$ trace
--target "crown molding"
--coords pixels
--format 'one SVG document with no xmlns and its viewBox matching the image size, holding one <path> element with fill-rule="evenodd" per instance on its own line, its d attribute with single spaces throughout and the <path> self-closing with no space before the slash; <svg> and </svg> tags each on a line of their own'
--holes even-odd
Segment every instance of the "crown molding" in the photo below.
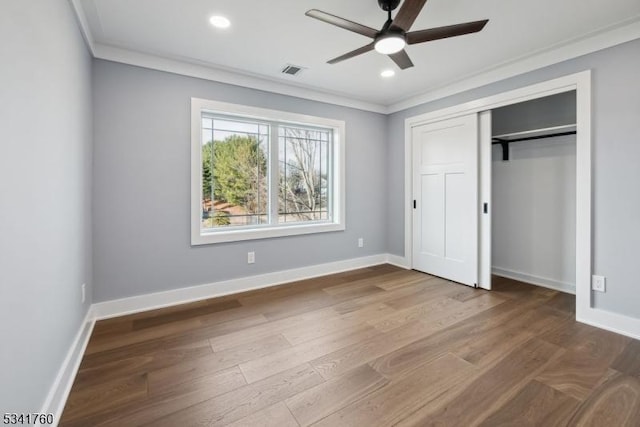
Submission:
<svg viewBox="0 0 640 427">
<path fill-rule="evenodd" d="M 453 83 L 438 88 L 434 88 L 412 97 L 392 104 L 387 107 L 387 114 L 390 114 L 480 87 L 555 64 L 640 38 L 640 15 L 632 19 L 578 39 L 556 45 L 533 54 L 525 56 L 477 74 L 468 76 Z"/>
<path fill-rule="evenodd" d="M 80 0 L 68 0 L 69 3 L 75 15 L 77 23 L 86 45 L 90 52 L 95 58 L 95 41 L 89 25 L 87 17 L 81 4 Z"/>
<path fill-rule="evenodd" d="M 229 71 L 207 65 L 202 65 L 182 60 L 177 60 L 101 44 L 95 44 L 94 57 L 101 59 L 162 71 L 192 77 L 250 88 L 280 94 L 326 103 L 368 111 L 385 114 L 387 110 L 386 106 L 294 85 L 275 81 L 247 74 L 240 71 Z"/>
<path fill-rule="evenodd" d="M 225 70 L 212 65 L 192 62 L 182 59 L 174 59 L 97 43 L 94 38 L 80 0 L 68 0 L 74 11 L 84 39 L 93 56 L 97 58 L 181 75 L 224 83 L 351 108 L 385 114 L 390 114 L 513 77 L 640 38 L 640 16 L 636 16 L 617 24 L 576 39 L 567 41 L 468 76 L 440 87 L 431 88 L 411 97 L 388 104 L 379 104 L 356 99 L 351 97 L 278 81 L 236 70 Z"/>
</svg>

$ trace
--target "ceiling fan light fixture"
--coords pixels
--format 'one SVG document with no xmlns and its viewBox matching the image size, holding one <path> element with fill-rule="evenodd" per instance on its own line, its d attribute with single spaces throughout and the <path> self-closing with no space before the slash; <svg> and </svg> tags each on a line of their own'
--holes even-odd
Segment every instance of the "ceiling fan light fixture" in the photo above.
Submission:
<svg viewBox="0 0 640 427">
<path fill-rule="evenodd" d="M 395 33 L 391 33 L 379 37 L 375 42 L 374 48 L 379 53 L 387 55 L 396 53 L 404 49 L 406 45 L 405 38 L 400 34 Z"/>
</svg>

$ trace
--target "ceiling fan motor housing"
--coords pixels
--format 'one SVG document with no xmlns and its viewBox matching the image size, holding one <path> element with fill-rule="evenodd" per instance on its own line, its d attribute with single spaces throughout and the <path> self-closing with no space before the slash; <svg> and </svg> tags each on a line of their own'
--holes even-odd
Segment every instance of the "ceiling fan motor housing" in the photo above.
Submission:
<svg viewBox="0 0 640 427">
<path fill-rule="evenodd" d="M 378 0 L 379 6 L 385 11 L 391 11 L 396 9 L 400 3 L 401 0 Z"/>
</svg>

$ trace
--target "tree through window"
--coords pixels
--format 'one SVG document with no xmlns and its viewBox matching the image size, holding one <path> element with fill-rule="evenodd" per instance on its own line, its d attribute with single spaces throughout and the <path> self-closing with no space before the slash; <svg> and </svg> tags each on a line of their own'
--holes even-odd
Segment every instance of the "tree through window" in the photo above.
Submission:
<svg viewBox="0 0 640 427">
<path fill-rule="evenodd" d="M 202 228 L 257 225 L 268 223 L 268 162 L 269 126 L 258 123 L 243 122 L 209 117 L 204 117 L 202 121 L 203 126 L 202 131 L 203 138 L 202 153 Z"/>
<path fill-rule="evenodd" d="M 282 125 L 279 129 L 279 162 L 280 166 L 279 205 L 279 222 L 293 222 L 325 220 L 329 219 L 329 176 L 330 160 L 329 151 L 331 144 L 331 132 L 326 130 L 316 130 Z"/>
</svg>

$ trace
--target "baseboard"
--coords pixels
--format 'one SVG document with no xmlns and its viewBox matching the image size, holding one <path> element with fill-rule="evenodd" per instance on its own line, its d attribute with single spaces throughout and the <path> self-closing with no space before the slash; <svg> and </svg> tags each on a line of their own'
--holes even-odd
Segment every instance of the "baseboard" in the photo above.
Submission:
<svg viewBox="0 0 640 427">
<path fill-rule="evenodd" d="M 54 427 L 58 425 L 66 402 L 70 392 L 95 324 L 95 319 L 91 308 L 90 307 L 71 346 L 59 370 L 42 407 L 39 413 L 50 413 L 54 415 Z"/>
<path fill-rule="evenodd" d="M 155 309 L 217 297 L 254 290 L 335 273 L 386 263 L 388 258 L 387 254 L 369 256 L 310 266 L 246 277 L 189 287 L 97 303 L 93 304 L 93 312 L 97 320 L 120 316 Z"/>
<path fill-rule="evenodd" d="M 402 268 L 406 269 L 410 269 L 411 268 L 406 257 L 391 254 L 387 254 L 386 257 L 387 257 L 386 262 L 389 264 Z"/>
<path fill-rule="evenodd" d="M 602 329 L 630 337 L 634 339 L 640 340 L 640 319 L 595 308 L 590 308 L 585 311 L 577 313 L 576 320 L 583 323 Z"/>
<path fill-rule="evenodd" d="M 492 267 L 492 274 L 498 276 L 520 281 L 555 290 L 576 295 L 576 289 L 575 284 L 573 284 L 552 279 L 529 274 L 498 267 Z"/>
</svg>

